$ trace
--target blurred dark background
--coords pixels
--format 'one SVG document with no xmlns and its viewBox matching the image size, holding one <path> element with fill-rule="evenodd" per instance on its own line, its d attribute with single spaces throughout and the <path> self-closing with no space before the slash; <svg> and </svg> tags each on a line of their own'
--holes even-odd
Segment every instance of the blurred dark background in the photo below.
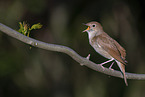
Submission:
<svg viewBox="0 0 145 97">
<path fill-rule="evenodd" d="M 106 61 L 106 59 L 95 52 L 93 48 L 89 45 L 87 33 L 81 33 L 87 27 L 81 24 L 86 23 L 92 21 L 98 21 L 103 25 L 104 31 L 108 33 L 111 37 L 118 41 L 127 51 L 127 57 L 128 64 L 126 67 L 126 72 L 139 73 L 145 73 L 145 26 L 145 0 L 77 0 L 0 0 L 0 22 L 16 30 L 20 29 L 19 28 L 19 22 L 26 21 L 30 26 L 36 23 L 40 23 L 44 26 L 38 30 L 33 30 L 30 35 L 32 38 L 46 42 L 56 44 L 67 46 L 73 49 L 82 56 L 86 57 L 90 52 L 91 56 L 90 60 L 96 63 L 100 63 Z M 61 53 L 49 51 L 33 47 L 30 50 L 30 46 L 5 34 L 0 31 L 0 97 L 145 97 L 145 81 L 132 80 L 128 80 L 129 85 L 130 86 L 126 87 L 123 79 L 118 78 L 106 75 L 95 71 L 88 68 L 84 66 L 81 66 L 70 57 L 68 55 Z M 119 70 L 116 64 L 112 68 Z M 110 63 L 105 65 L 105 67 L 109 67 Z"/>
</svg>

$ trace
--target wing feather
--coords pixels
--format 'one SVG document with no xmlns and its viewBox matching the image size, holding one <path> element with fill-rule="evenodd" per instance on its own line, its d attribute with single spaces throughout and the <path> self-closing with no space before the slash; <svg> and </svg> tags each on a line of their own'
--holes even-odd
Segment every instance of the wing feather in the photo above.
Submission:
<svg viewBox="0 0 145 97">
<path fill-rule="evenodd" d="M 99 45 L 107 52 L 115 59 L 124 64 L 126 64 L 125 58 L 126 54 L 126 52 L 124 48 L 116 41 L 106 34 L 101 34 L 97 36 L 96 40 L 98 44 Z"/>
</svg>

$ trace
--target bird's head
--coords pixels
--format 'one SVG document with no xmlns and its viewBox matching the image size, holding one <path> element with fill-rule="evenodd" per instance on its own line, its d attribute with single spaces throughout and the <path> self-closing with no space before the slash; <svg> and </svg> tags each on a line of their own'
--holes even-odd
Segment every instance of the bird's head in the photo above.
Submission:
<svg viewBox="0 0 145 97">
<path fill-rule="evenodd" d="M 97 22 L 90 22 L 86 24 L 83 24 L 89 27 L 85 30 L 82 32 L 89 32 L 87 33 L 96 32 L 97 34 L 98 31 L 103 30 L 101 24 Z"/>
</svg>

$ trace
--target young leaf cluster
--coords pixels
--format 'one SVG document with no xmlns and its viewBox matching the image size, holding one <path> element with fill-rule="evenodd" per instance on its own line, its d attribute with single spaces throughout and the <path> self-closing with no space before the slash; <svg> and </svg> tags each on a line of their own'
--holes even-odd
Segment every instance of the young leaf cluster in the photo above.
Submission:
<svg viewBox="0 0 145 97">
<path fill-rule="evenodd" d="M 30 27 L 29 24 L 28 24 L 24 22 L 19 22 L 19 28 L 18 32 L 21 33 L 26 36 L 29 37 L 31 31 L 36 29 L 40 29 L 42 26 L 40 23 L 34 24 Z"/>
</svg>

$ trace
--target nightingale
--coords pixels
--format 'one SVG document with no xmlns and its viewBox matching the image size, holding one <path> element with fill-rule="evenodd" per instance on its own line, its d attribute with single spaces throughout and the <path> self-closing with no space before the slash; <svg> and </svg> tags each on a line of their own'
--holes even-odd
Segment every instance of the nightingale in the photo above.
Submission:
<svg viewBox="0 0 145 97">
<path fill-rule="evenodd" d="M 97 52 L 101 55 L 108 59 L 109 59 L 109 60 L 98 65 L 101 65 L 103 68 L 102 64 L 103 65 L 109 62 L 113 61 L 109 68 L 110 70 L 113 65 L 115 61 L 116 62 L 120 69 L 123 75 L 126 86 L 128 86 L 128 85 L 125 73 L 125 66 L 127 62 L 125 59 L 126 55 L 126 50 L 116 41 L 112 38 L 106 33 L 104 32 L 102 27 L 100 23 L 96 22 L 90 22 L 84 25 L 88 26 L 88 28 L 82 32 L 86 32 L 88 33 L 89 41 L 90 44 L 95 50 Z"/>
</svg>

